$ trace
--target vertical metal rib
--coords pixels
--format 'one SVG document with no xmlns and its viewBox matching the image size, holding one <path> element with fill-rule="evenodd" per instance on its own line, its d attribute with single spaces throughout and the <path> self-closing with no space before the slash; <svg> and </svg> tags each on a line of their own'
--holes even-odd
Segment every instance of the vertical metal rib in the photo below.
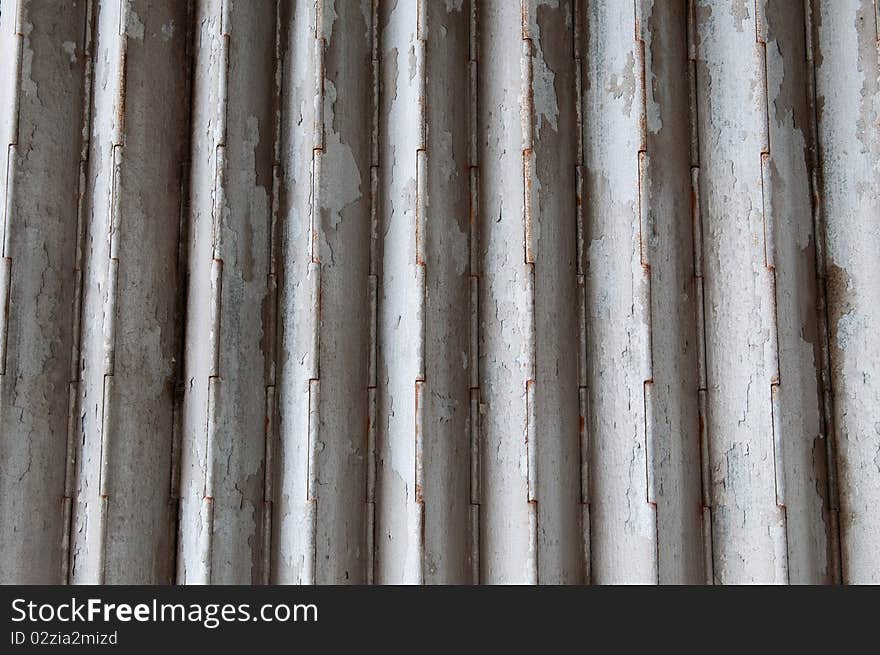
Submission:
<svg viewBox="0 0 880 655">
<path fill-rule="evenodd" d="M 762 21 L 766 52 L 769 153 L 763 157 L 766 260 L 775 275 L 778 352 L 778 381 L 771 386 L 777 473 L 777 504 L 785 505 L 790 582 L 798 584 L 821 584 L 833 580 L 828 561 L 830 526 L 825 523 L 829 505 L 827 497 L 827 459 L 822 427 L 819 367 L 821 363 L 821 334 L 817 318 L 815 235 L 811 205 L 810 152 L 813 146 L 812 122 L 806 91 L 811 74 L 807 62 L 803 3 L 766 3 Z"/>
<path fill-rule="evenodd" d="M 192 121 L 192 170 L 190 192 L 189 282 L 185 361 L 186 383 L 183 408 L 184 448 L 181 476 L 182 504 L 177 578 L 182 583 L 252 584 L 263 580 L 263 525 L 266 433 L 265 429 L 267 372 L 272 338 L 270 285 L 271 203 L 275 125 L 274 96 L 275 4 L 202 1 L 197 3 Z M 199 552 L 199 531 L 203 523 L 212 530 L 211 551 Z"/>
<path fill-rule="evenodd" d="M 369 241 L 369 348 L 367 401 L 368 405 L 366 484 L 366 521 L 367 561 L 366 582 L 372 585 L 375 581 L 377 554 L 377 527 L 376 494 L 378 459 L 377 437 L 378 433 L 378 395 L 377 391 L 378 343 L 378 297 L 379 289 L 378 274 L 380 262 L 379 249 L 379 155 L 380 69 L 379 53 L 380 49 L 379 12 L 379 0 L 372 0 L 370 18 L 370 74 L 371 78 L 370 137 L 369 224 L 370 228 Z"/>
<path fill-rule="evenodd" d="M 94 61 L 93 54 L 94 22 L 96 8 L 93 0 L 88 0 L 83 19 L 83 47 L 84 69 L 81 94 L 82 106 L 81 145 L 77 194 L 77 216 L 73 313 L 72 318 L 73 341 L 70 359 L 70 376 L 68 410 L 67 444 L 63 509 L 62 564 L 64 583 L 70 583 L 71 547 L 76 477 L 76 456 L 78 425 L 79 399 L 81 380 L 81 328 L 84 270 L 84 244 L 87 221 L 88 174 L 91 145 L 91 119 L 93 92 L 92 86 Z"/>
<path fill-rule="evenodd" d="M 650 277 L 651 329 L 651 379 L 645 383 L 646 434 L 649 447 L 649 497 L 656 505 L 657 537 L 657 582 L 701 584 L 706 578 L 703 552 L 699 412 L 699 360 L 696 283 L 694 273 L 694 239 L 691 213 L 692 191 L 691 159 L 688 144 L 690 135 L 688 74 L 687 3 L 664 3 L 642 0 L 638 39 L 642 54 L 642 74 L 644 149 L 640 158 L 640 237 L 642 267 L 647 266 Z"/>
<path fill-rule="evenodd" d="M 706 374 L 706 343 L 702 224 L 700 196 L 699 124 L 697 68 L 697 31 L 695 7 L 697 0 L 688 0 L 686 19 L 689 97 L 691 192 L 690 222 L 692 230 L 694 283 L 696 319 L 697 375 L 697 397 L 700 458 L 701 520 L 703 552 L 704 583 L 714 584 L 714 561 L 712 537 L 712 493 L 710 453 L 708 430 L 708 394 Z"/>
<path fill-rule="evenodd" d="M 370 348 L 371 278 L 371 135 L 373 87 L 370 72 L 372 35 L 371 14 L 355 4 L 325 1 L 288 3 L 283 24 L 287 27 L 282 106 L 282 165 L 284 172 L 280 234 L 278 385 L 279 425 L 278 475 L 275 489 L 272 581 L 314 583 L 363 583 L 369 574 L 367 528 L 364 501 L 370 428 Z"/>
<path fill-rule="evenodd" d="M 319 266 L 313 266 L 312 222 L 313 161 L 316 144 L 313 126 L 318 119 L 315 104 L 317 74 L 315 35 L 318 25 L 316 2 L 291 2 L 284 5 L 284 74 L 281 105 L 283 182 L 279 262 L 278 389 L 278 425 L 277 482 L 275 488 L 272 579 L 276 584 L 313 583 L 314 561 L 314 512 L 308 492 L 310 427 L 309 381 L 317 378 L 318 353 L 314 349 L 317 315 L 313 290 L 318 282 Z"/>
<path fill-rule="evenodd" d="M 575 171 L 576 251 L 575 255 L 578 333 L 578 424 L 579 496 L 581 506 L 580 521 L 584 582 L 590 584 L 592 580 L 591 525 L 590 500 L 590 457 L 588 363 L 588 343 L 586 289 L 586 234 L 585 217 L 584 142 L 589 137 L 584 118 L 584 40 L 585 24 L 584 20 L 585 0 L 573 0 L 572 9 L 573 16 L 572 47 L 575 81 L 576 148 Z"/>
<path fill-rule="evenodd" d="M 777 505 L 771 398 L 770 387 L 777 374 L 775 300 L 772 270 L 766 267 L 761 155 L 768 152 L 764 50 L 754 5 L 731 8 L 727 3 L 698 0 L 695 5 L 697 93 L 704 294 L 709 455 L 712 478 L 712 528 L 715 580 L 722 583 L 750 582 L 781 583 L 788 579 L 784 510 Z"/>
<path fill-rule="evenodd" d="M 654 463 L 649 458 L 645 391 L 651 378 L 651 291 L 650 268 L 644 261 L 642 250 L 642 218 L 640 210 L 640 154 L 645 151 L 645 129 L 642 52 L 634 2 L 611 4 L 586 0 L 584 16 L 584 76 L 590 85 L 584 89 L 583 114 L 587 132 L 584 144 L 585 206 L 586 307 L 587 311 L 590 426 L 591 573 L 593 582 L 656 582 L 658 576 L 656 507 L 648 489 L 648 473 Z"/>
<path fill-rule="evenodd" d="M 469 431 L 472 386 L 476 361 L 472 336 L 474 314 L 469 314 L 473 283 L 470 270 L 469 169 L 469 40 L 470 18 L 468 3 L 442 3 L 425 0 L 419 5 L 419 40 L 424 43 L 425 61 L 421 82 L 424 86 L 424 151 L 419 155 L 419 226 L 424 229 L 425 285 L 425 371 L 422 459 L 425 524 L 425 584 L 464 584 L 472 581 L 473 556 L 471 539 L 472 499 L 470 492 L 473 436 Z"/>
<path fill-rule="evenodd" d="M 75 341 L 77 278 L 77 196 L 81 159 L 82 95 L 87 53 L 85 37 L 86 4 L 34 0 L 5 7 L 0 22 L 0 258 L 0 528 L 0 581 L 22 584 L 57 584 L 66 580 L 65 529 L 70 508 L 67 480 L 69 408 L 75 403 L 75 386 L 69 360 Z"/>
<path fill-rule="evenodd" d="M 423 0 L 394 5 L 380 4 L 380 119 L 379 132 L 381 269 L 379 273 L 378 372 L 380 383 L 378 421 L 383 437 L 378 444 L 379 468 L 379 496 L 376 582 L 422 584 L 425 580 L 425 509 L 419 472 L 423 467 L 418 455 L 424 431 L 424 412 L 419 412 L 419 392 L 429 393 L 431 381 L 426 379 L 425 355 L 427 247 L 424 187 L 420 178 L 426 158 L 425 125 L 426 44 L 422 21 L 427 19 Z"/>
<path fill-rule="evenodd" d="M 531 125 L 528 152 L 524 154 L 527 226 L 527 260 L 531 258 L 534 278 L 534 382 L 527 388 L 529 408 L 529 502 L 536 507 L 536 536 L 538 581 L 543 584 L 576 584 L 584 580 L 584 564 L 581 543 L 579 392 L 577 351 L 579 343 L 577 264 L 577 187 L 578 141 L 569 137 L 578 131 L 578 100 L 572 38 L 573 2 L 563 0 L 557 8 L 538 2 L 527 2 L 523 33 L 528 42 L 530 77 L 526 91 Z"/>
<path fill-rule="evenodd" d="M 271 213 L 268 244 L 268 267 L 265 324 L 265 371 L 266 399 L 264 423 L 265 429 L 265 448 L 262 529 L 262 582 L 269 585 L 272 580 L 271 566 L 273 549 L 275 484 L 277 474 L 276 457 L 278 446 L 277 366 L 278 340 L 278 264 L 282 179 L 282 137 L 281 106 L 283 86 L 284 46 L 284 29 L 285 11 L 284 0 L 275 0 L 272 103 L 274 122 L 272 166 Z"/>
<path fill-rule="evenodd" d="M 480 170 L 479 200 L 480 308 L 480 395 L 485 411 L 479 416 L 483 456 L 481 460 L 480 565 L 481 582 L 535 584 L 538 580 L 538 558 L 536 533 L 537 505 L 529 500 L 528 431 L 528 389 L 535 379 L 534 325 L 535 321 L 534 265 L 528 262 L 530 210 L 526 207 L 524 164 L 529 155 L 531 109 L 529 104 L 532 90 L 523 74 L 528 68 L 522 8 L 510 2 L 482 2 L 478 5 L 479 95 L 477 123 Z"/>
<path fill-rule="evenodd" d="M 834 424 L 840 504 L 842 579 L 844 583 L 875 583 L 880 581 L 880 555 L 876 546 L 880 521 L 880 476 L 877 465 L 877 427 L 880 422 L 880 337 L 876 328 L 880 314 L 877 301 L 880 276 L 880 224 L 877 220 L 880 210 L 880 82 L 876 13 L 876 4 L 870 0 L 814 1 L 812 16 L 815 39 L 813 51 L 821 176 L 819 199 L 825 231 L 824 271 L 827 285 L 827 314 Z"/>
<path fill-rule="evenodd" d="M 70 573 L 72 582 L 168 582 L 172 578 L 170 488 L 174 387 L 179 317 L 175 315 L 178 280 L 177 261 L 181 163 L 185 158 L 187 112 L 178 99 L 185 97 L 188 77 L 185 56 L 187 3 L 134 1 L 98 6 L 94 79 L 103 81 L 94 90 L 91 149 L 89 158 L 88 249 L 85 255 L 82 333 L 82 375 L 77 456 L 77 485 Z M 155 188 L 170 190 L 157 195 Z"/>
<path fill-rule="evenodd" d="M 478 0 L 470 0 L 468 4 L 468 63 L 467 117 L 468 203 L 468 216 L 469 324 L 468 368 L 470 375 L 469 417 L 468 422 L 469 440 L 470 503 L 469 512 L 471 583 L 478 585 L 480 581 L 480 523 L 482 454 L 480 376 L 479 367 L 480 314 L 479 182 L 480 176 L 478 149 L 478 55 Z"/>
<path fill-rule="evenodd" d="M 828 321 L 828 308 L 827 279 L 825 261 L 825 224 L 821 196 L 821 173 L 816 84 L 815 47 L 816 32 L 814 20 L 815 9 L 812 0 L 804 0 L 806 74 L 808 116 L 810 131 L 808 139 L 812 220 L 814 243 L 814 255 L 817 333 L 816 362 L 819 371 L 820 389 L 820 417 L 826 464 L 826 480 L 825 489 L 827 508 L 825 519 L 827 533 L 828 559 L 828 575 L 834 584 L 841 583 L 841 562 L 839 508 L 839 493 L 837 482 L 836 439 L 833 410 Z"/>
</svg>

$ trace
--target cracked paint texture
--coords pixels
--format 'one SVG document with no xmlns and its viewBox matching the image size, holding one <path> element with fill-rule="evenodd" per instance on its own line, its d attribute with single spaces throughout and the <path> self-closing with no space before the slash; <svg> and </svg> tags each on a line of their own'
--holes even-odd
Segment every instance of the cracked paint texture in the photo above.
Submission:
<svg viewBox="0 0 880 655">
<path fill-rule="evenodd" d="M 0 582 L 212 584 L 807 583 L 880 582 L 880 344 L 876 335 L 880 237 L 880 80 L 875 0 L 608 2 L 596 0 L 187 0 L 3 0 L 0 32 Z"/>
</svg>

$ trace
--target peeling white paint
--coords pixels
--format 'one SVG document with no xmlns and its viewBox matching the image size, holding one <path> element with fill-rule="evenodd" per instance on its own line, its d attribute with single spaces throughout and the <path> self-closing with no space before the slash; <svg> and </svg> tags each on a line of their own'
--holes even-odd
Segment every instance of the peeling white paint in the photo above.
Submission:
<svg viewBox="0 0 880 655">
<path fill-rule="evenodd" d="M 127 6 L 125 15 L 126 19 L 125 31 L 126 35 L 137 40 L 142 41 L 144 40 L 145 32 L 145 26 L 136 12 L 129 6 Z"/>
<path fill-rule="evenodd" d="M 68 55 L 70 62 L 75 64 L 77 61 L 76 47 L 76 43 L 72 41 L 66 41 L 62 43 L 62 50 Z"/>
<path fill-rule="evenodd" d="M 324 116 L 325 134 L 325 164 L 333 173 L 322 178 L 321 196 L 325 207 L 330 211 L 330 227 L 334 230 L 343 219 L 346 208 L 362 198 L 362 178 L 351 148 L 348 144 L 342 142 L 340 135 L 334 128 L 334 110 L 337 97 L 336 85 L 331 80 L 325 80 Z"/>
<path fill-rule="evenodd" d="M 160 29 L 164 40 L 167 41 L 173 38 L 175 31 L 175 24 L 173 20 L 172 20 L 167 23 L 162 25 Z"/>
</svg>

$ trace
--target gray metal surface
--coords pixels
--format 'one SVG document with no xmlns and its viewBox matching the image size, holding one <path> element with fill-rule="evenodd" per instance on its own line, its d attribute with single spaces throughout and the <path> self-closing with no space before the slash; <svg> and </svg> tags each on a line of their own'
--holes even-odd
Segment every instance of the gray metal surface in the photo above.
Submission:
<svg viewBox="0 0 880 655">
<path fill-rule="evenodd" d="M 876 0 L 252 0 L 1 0 L 0 28 L 0 583 L 407 583 L 855 583 L 880 581 L 880 18 Z"/>
</svg>

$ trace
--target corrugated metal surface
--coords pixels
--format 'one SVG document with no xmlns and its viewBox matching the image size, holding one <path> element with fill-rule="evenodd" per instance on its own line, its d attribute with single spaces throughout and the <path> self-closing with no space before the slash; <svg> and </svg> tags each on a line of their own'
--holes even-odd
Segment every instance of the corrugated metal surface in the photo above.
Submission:
<svg viewBox="0 0 880 655">
<path fill-rule="evenodd" d="M 880 582 L 880 156 L 880 79 L 877 2 L 870 0 L 443 0 L 2 0 L 0 15 L 0 190 L 0 581 L 31 583 L 605 583 Z"/>
</svg>

